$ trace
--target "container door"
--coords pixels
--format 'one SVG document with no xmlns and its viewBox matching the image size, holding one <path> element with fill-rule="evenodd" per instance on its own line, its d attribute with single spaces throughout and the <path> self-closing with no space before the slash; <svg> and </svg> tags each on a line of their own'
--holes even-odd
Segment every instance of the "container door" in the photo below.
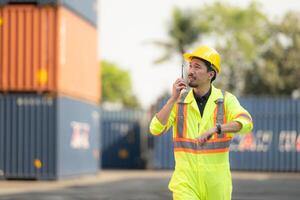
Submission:
<svg viewBox="0 0 300 200">
<path fill-rule="evenodd" d="M 141 161 L 140 140 L 140 133 L 141 129 L 139 123 L 130 121 L 120 120 L 107 120 L 102 122 L 102 146 L 102 159 L 101 163 L 103 168 L 143 168 L 143 162 Z"/>
</svg>

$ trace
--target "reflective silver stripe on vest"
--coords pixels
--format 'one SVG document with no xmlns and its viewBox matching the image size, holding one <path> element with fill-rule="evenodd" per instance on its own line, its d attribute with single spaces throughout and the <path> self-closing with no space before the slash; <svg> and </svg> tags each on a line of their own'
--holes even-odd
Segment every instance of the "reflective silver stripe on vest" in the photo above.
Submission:
<svg viewBox="0 0 300 200">
<path fill-rule="evenodd" d="M 223 107 L 224 103 L 225 92 L 224 90 L 220 90 L 222 91 L 223 98 L 220 98 L 216 100 L 217 108 L 216 123 L 223 124 L 224 122 L 224 105 Z M 224 133 L 222 133 L 216 136 L 219 138 L 223 138 L 224 137 Z"/>
<path fill-rule="evenodd" d="M 207 142 L 202 145 L 199 144 L 194 142 L 182 141 L 174 141 L 174 148 L 180 148 L 188 150 L 211 150 L 222 149 L 229 148 L 231 141 L 232 140 L 227 140 L 229 141 L 215 142 Z"/>
<path fill-rule="evenodd" d="M 178 113 L 177 129 L 177 135 L 180 139 L 181 138 L 183 137 L 184 121 L 185 121 L 184 116 L 185 118 L 184 113 L 184 105 L 185 107 L 184 101 L 186 97 L 188 94 L 189 90 L 184 90 L 186 91 L 183 91 L 178 102 L 178 111 L 177 115 Z"/>
</svg>

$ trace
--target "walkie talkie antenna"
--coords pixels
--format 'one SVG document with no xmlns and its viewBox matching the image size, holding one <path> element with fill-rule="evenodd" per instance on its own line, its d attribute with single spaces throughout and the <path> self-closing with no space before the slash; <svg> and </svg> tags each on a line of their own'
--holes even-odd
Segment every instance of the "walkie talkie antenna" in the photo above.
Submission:
<svg viewBox="0 0 300 200">
<path fill-rule="evenodd" d="M 181 72 L 181 76 L 182 80 L 184 77 L 183 73 L 184 75 L 184 61 L 182 64 Z"/>
</svg>

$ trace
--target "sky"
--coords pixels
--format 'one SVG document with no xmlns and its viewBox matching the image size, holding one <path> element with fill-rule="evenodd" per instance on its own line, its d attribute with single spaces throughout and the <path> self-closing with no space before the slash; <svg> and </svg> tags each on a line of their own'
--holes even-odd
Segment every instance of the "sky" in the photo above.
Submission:
<svg viewBox="0 0 300 200">
<path fill-rule="evenodd" d="M 164 52 L 152 44 L 152 41 L 159 40 L 163 41 L 167 39 L 167 25 L 171 18 L 171 14 L 172 10 L 175 6 L 181 8 L 198 8 L 202 5 L 213 2 L 213 0 L 98 0 L 98 56 L 99 60 L 106 60 L 114 63 L 121 68 L 129 71 L 131 75 L 134 94 L 137 96 L 143 108 L 147 109 L 150 105 L 154 103 L 159 96 L 166 91 L 171 92 L 172 84 L 180 75 L 180 68 L 181 64 L 179 58 L 157 65 L 152 62 Z M 270 15 L 274 19 L 278 18 L 284 13 L 289 10 L 295 10 L 300 11 L 300 0 L 257 0 L 263 5 L 262 9 Z M 221 2 L 228 2 L 233 5 L 246 6 L 249 4 L 249 0 L 224 0 Z"/>
</svg>

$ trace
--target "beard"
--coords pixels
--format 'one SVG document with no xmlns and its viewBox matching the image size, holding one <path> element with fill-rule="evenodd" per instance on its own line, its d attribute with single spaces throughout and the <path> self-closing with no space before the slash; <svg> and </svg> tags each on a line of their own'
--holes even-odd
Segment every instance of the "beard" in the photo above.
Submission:
<svg viewBox="0 0 300 200">
<path fill-rule="evenodd" d="M 192 88 L 194 88 L 198 87 L 198 84 L 196 82 L 196 78 L 191 75 L 189 75 L 188 78 L 189 78 L 188 81 L 188 86 Z"/>
<path fill-rule="evenodd" d="M 197 88 L 198 86 L 198 84 L 196 83 L 190 82 L 189 81 L 188 86 L 192 88 Z"/>
</svg>

